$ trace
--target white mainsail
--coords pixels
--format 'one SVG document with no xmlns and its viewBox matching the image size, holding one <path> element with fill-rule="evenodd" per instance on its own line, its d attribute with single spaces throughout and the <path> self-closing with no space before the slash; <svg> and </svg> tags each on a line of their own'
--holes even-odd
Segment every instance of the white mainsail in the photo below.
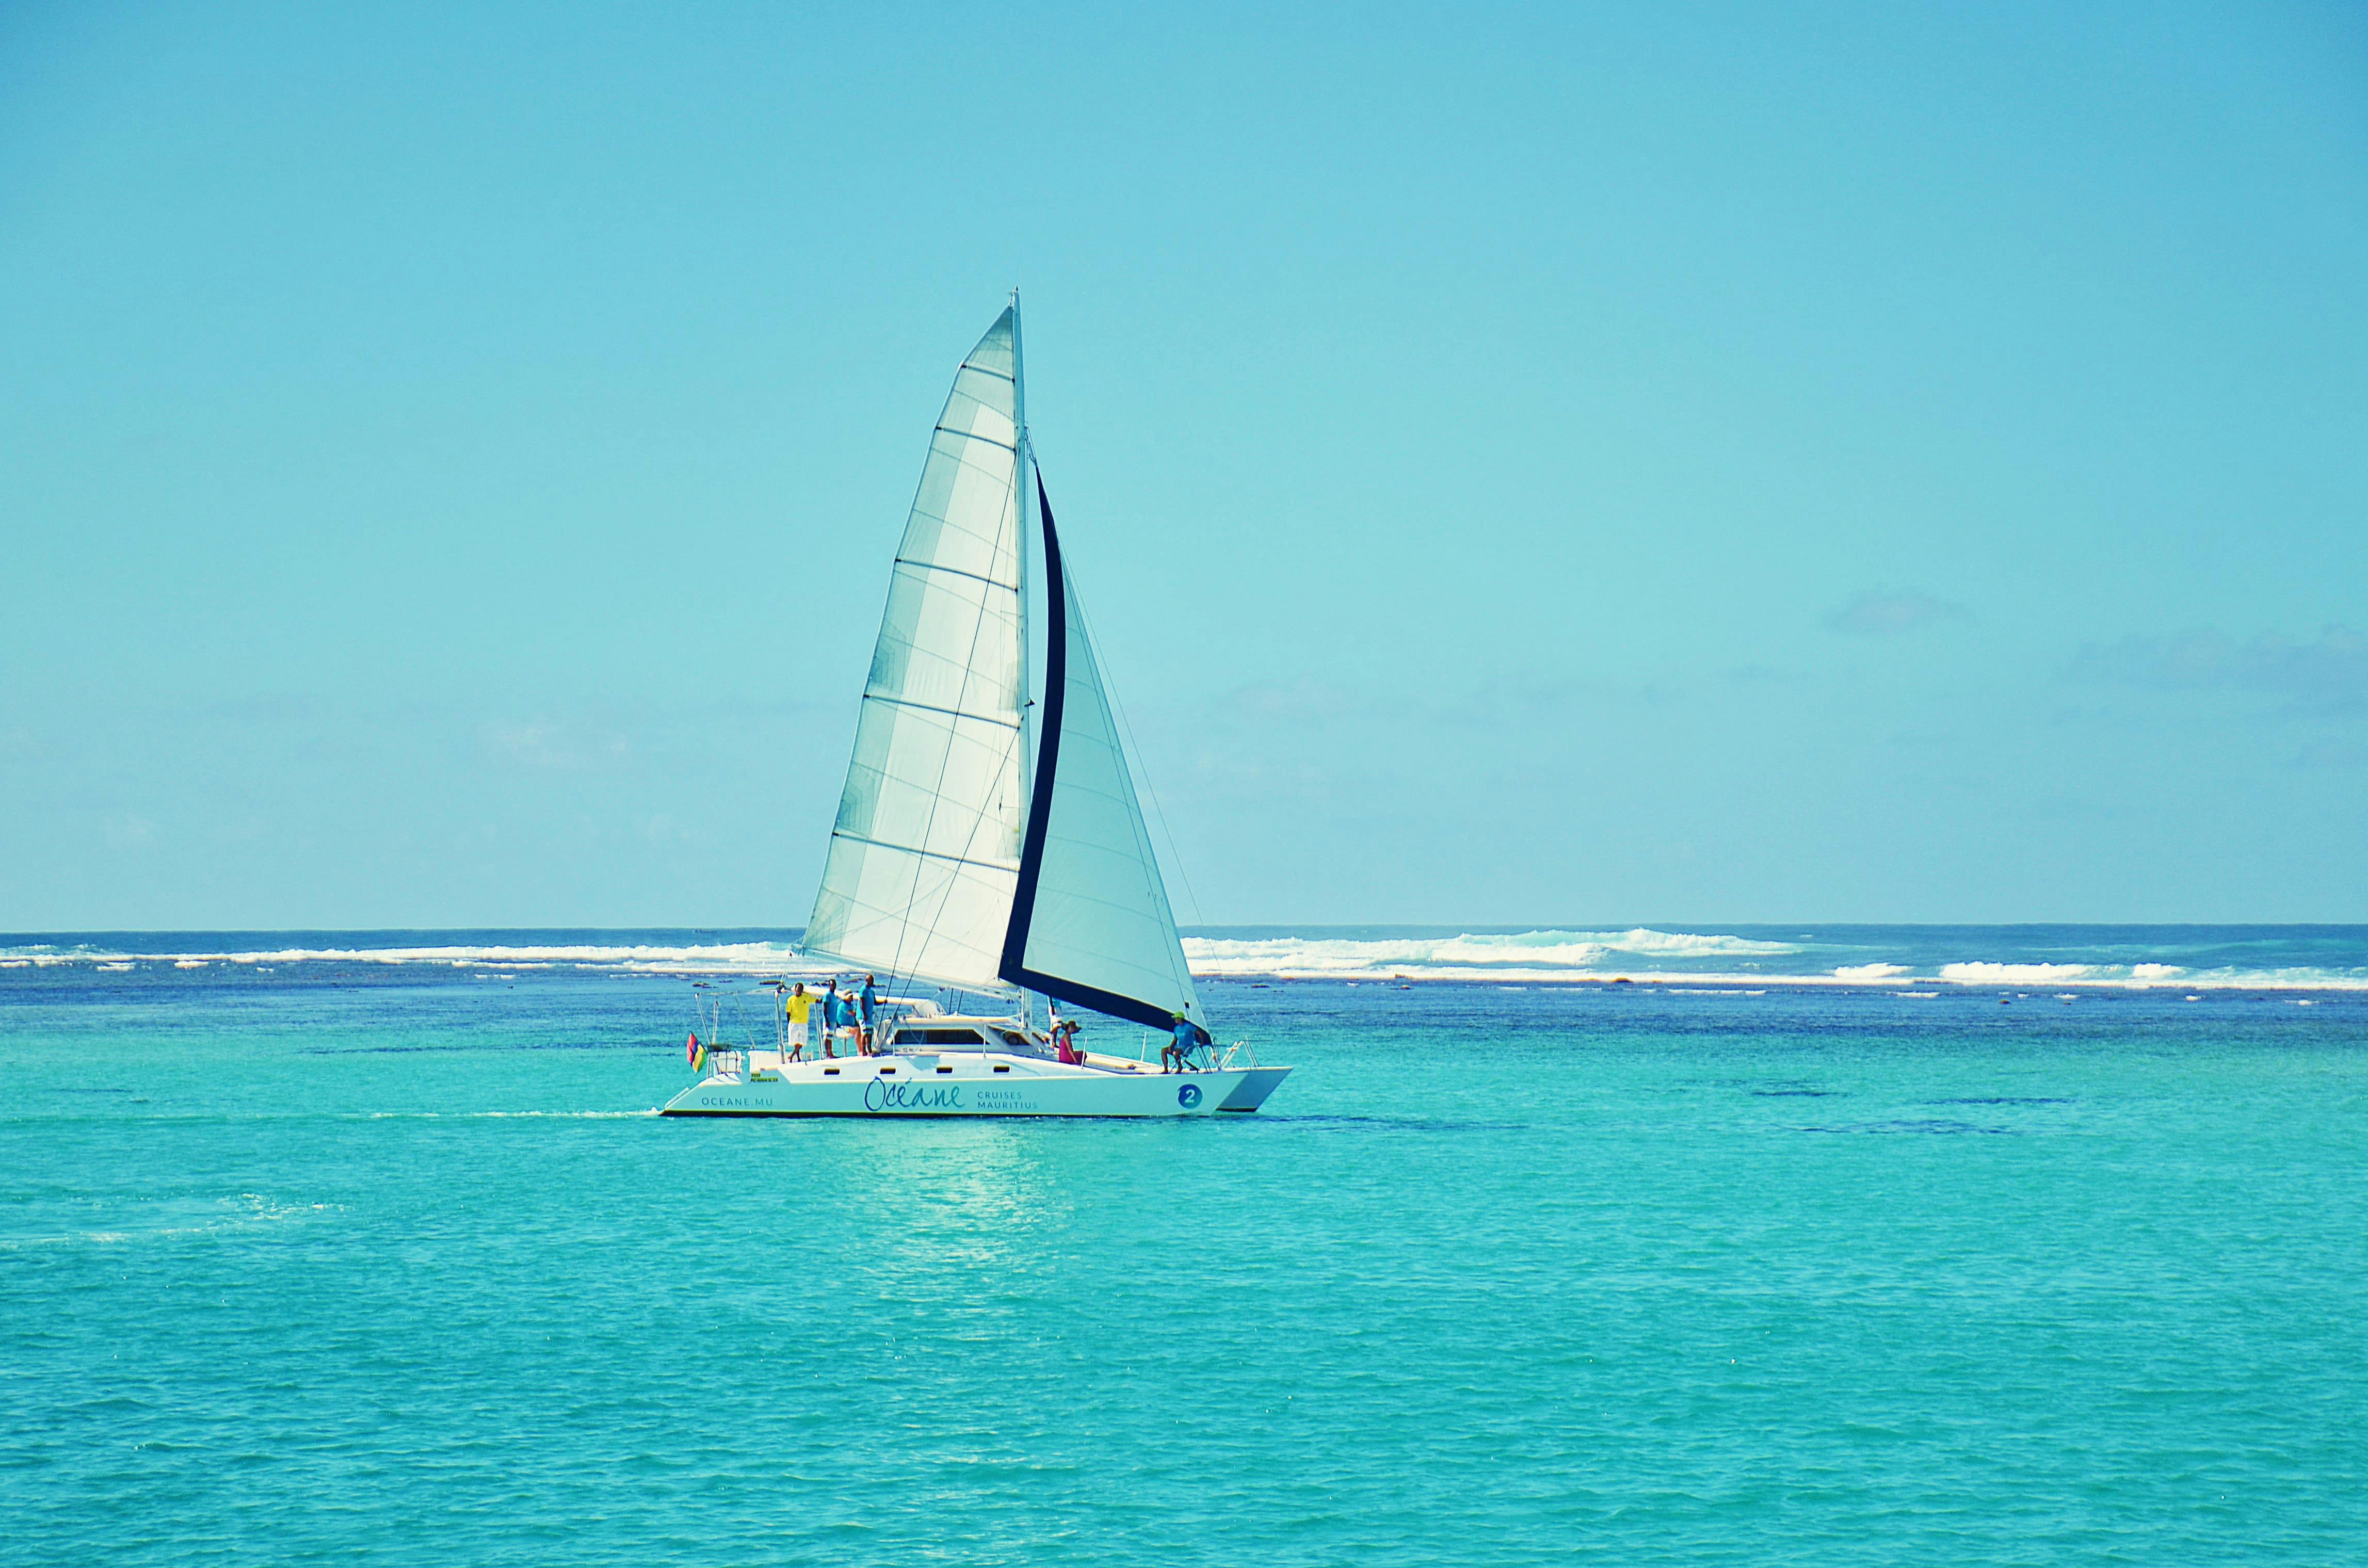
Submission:
<svg viewBox="0 0 2368 1568">
<path fill-rule="evenodd" d="M 1046 709 L 1035 796 L 1002 971 L 1005 980 L 1099 1011 L 1163 1028 L 1179 1012 L 1197 1025 L 1204 1022 L 1071 574 L 1064 564 L 1041 478 L 1037 485 L 1050 596 Z"/>
<path fill-rule="evenodd" d="M 1021 367 L 1016 301 L 963 361 L 937 426 L 895 564 L 824 875 L 805 936 L 808 949 L 882 973 L 973 988 L 996 988 L 1019 871 L 1028 803 L 1026 622 L 1020 509 Z"/>
</svg>

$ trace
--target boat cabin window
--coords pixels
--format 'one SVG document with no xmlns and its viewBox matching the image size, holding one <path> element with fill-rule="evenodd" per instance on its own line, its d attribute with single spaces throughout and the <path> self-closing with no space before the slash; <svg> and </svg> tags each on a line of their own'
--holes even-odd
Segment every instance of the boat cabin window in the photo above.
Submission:
<svg viewBox="0 0 2368 1568">
<path fill-rule="evenodd" d="M 928 1046 L 947 1046 L 982 1048 L 985 1042 L 974 1028 L 908 1028 L 899 1031 L 894 1042 L 897 1047 Z"/>
</svg>

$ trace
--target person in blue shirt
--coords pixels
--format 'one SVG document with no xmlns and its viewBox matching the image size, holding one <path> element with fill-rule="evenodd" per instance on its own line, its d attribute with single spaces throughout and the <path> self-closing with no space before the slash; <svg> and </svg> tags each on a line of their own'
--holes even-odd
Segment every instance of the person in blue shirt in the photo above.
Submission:
<svg viewBox="0 0 2368 1568">
<path fill-rule="evenodd" d="M 1210 1040 L 1206 1033 L 1179 1012 L 1173 1015 L 1173 1032 L 1170 1043 L 1162 1049 L 1163 1069 L 1178 1072 L 1191 1070 L 1190 1053 Z"/>
<path fill-rule="evenodd" d="M 862 1035 L 855 1034 L 855 987 L 850 980 L 843 993 L 838 993 L 838 1040 L 856 1056 L 865 1056 Z"/>
<path fill-rule="evenodd" d="M 822 1018 L 823 1039 L 823 1052 L 825 1057 L 836 1057 L 835 1045 L 840 1022 L 841 999 L 838 993 L 837 980 L 833 979 L 825 983 L 825 992 L 818 1000 Z"/>
<path fill-rule="evenodd" d="M 860 1049 L 865 1054 L 874 1053 L 876 1041 L 875 1036 L 879 1002 L 874 975 L 867 973 L 864 977 L 860 997 Z"/>
</svg>

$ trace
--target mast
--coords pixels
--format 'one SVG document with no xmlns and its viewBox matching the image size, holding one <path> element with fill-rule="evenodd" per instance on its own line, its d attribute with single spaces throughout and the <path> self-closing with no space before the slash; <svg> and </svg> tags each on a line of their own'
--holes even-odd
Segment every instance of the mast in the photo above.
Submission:
<svg viewBox="0 0 2368 1568">
<path fill-rule="evenodd" d="M 1032 673 L 1029 609 L 1029 499 L 1030 472 L 1030 442 L 1025 408 L 1025 381 L 1019 291 L 1016 284 L 1010 290 L 1015 470 L 1014 520 L 1016 528 L 1020 718 L 1018 744 L 1022 799 L 1021 822 L 1027 819 L 1033 775 Z M 1019 1011 L 1024 1028 L 1030 1024 L 1030 994 L 1023 985 L 1019 989 Z"/>
</svg>

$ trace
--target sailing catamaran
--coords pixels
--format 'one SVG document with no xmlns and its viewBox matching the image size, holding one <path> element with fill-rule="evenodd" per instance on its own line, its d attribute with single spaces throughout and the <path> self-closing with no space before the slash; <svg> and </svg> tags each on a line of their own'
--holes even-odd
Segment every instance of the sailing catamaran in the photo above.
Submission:
<svg viewBox="0 0 2368 1568">
<path fill-rule="evenodd" d="M 947 1013 L 926 1000 L 892 1005 L 879 1022 L 875 1053 L 814 1060 L 790 1049 L 712 1051 L 713 1071 L 663 1108 L 667 1115 L 1177 1116 L 1256 1110 L 1292 1069 L 1259 1065 L 1245 1042 L 1219 1052 L 1208 1035 L 1083 613 L 1028 440 L 1017 293 L 961 366 L 936 428 L 894 566 L 821 886 L 806 932 L 804 954 L 877 973 L 892 991 L 915 985 L 997 998 L 1011 1010 Z M 1186 1067 L 1066 1049 L 1031 1023 L 1030 994 L 1202 1042 Z M 1022 525 L 1031 491 L 1041 525 L 1048 629 L 1042 733 L 1031 773 L 1027 548 Z"/>
</svg>

